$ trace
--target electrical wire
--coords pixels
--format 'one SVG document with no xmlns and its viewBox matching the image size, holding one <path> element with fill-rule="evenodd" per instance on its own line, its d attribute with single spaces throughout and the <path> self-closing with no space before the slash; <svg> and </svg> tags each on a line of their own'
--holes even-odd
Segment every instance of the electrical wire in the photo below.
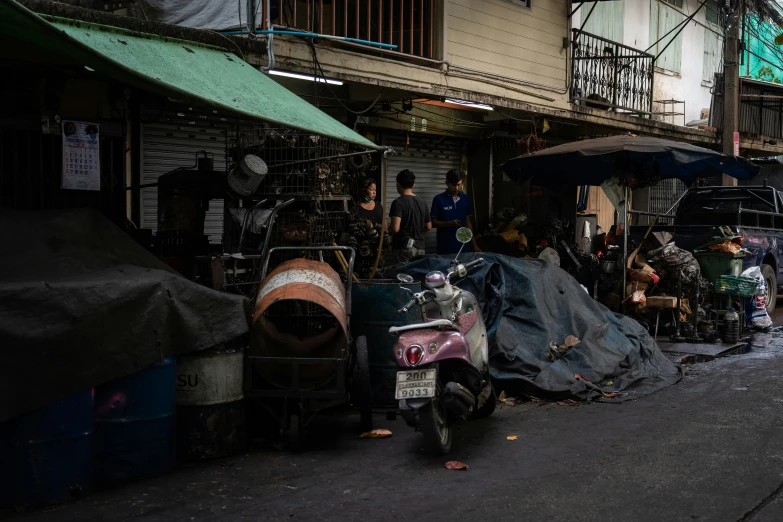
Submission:
<svg viewBox="0 0 783 522">
<path fill-rule="evenodd" d="M 318 73 L 320 70 L 320 76 L 335 100 L 348 112 L 355 115 L 362 115 L 370 111 L 380 99 L 384 90 L 382 88 L 373 102 L 366 108 L 360 111 L 354 110 L 345 105 L 339 97 L 335 93 L 326 79 L 326 77 L 320 63 L 317 58 L 317 53 L 315 45 L 312 38 L 307 39 L 311 49 L 316 70 L 314 77 L 318 79 Z M 315 81 L 316 86 L 322 82 Z"/>
<path fill-rule="evenodd" d="M 436 118 L 428 117 L 430 118 L 422 118 L 427 120 L 428 125 L 433 123 L 445 126 L 470 128 L 477 129 L 483 129 L 487 127 L 483 125 L 472 125 L 455 123 L 448 121 L 440 120 Z M 379 117 L 383 116 L 391 120 L 403 123 L 403 121 L 398 118 L 391 118 L 391 115 L 397 116 L 407 114 L 409 114 L 402 111 L 394 109 L 393 111 L 389 112 L 378 111 L 374 115 L 374 117 Z"/>
<path fill-rule="evenodd" d="M 536 123 L 535 119 L 527 119 L 517 118 L 510 115 L 504 113 L 497 108 L 493 106 L 493 109 L 500 115 L 512 120 L 520 122 L 530 123 L 533 128 L 533 135 L 537 135 Z"/>
<path fill-rule="evenodd" d="M 245 61 L 245 58 L 243 53 L 240 47 L 237 42 L 225 35 L 217 31 L 211 30 L 210 31 L 211 33 L 216 34 L 220 36 L 229 42 L 236 48 L 239 53 L 239 54 L 243 61 Z"/>
<path fill-rule="evenodd" d="M 241 8 L 241 4 L 242 0 L 237 0 L 237 4 L 239 21 L 238 27 L 241 29 L 243 25 L 242 23 Z"/>
<path fill-rule="evenodd" d="M 477 126 L 486 127 L 487 124 L 480 122 L 471 121 L 449 116 L 425 109 L 414 105 L 414 107 L 410 110 L 414 110 L 429 114 L 432 114 L 441 118 L 444 118 L 472 126 Z M 391 103 L 399 103 L 395 101 Z M 404 110 L 399 112 L 405 112 Z"/>
</svg>

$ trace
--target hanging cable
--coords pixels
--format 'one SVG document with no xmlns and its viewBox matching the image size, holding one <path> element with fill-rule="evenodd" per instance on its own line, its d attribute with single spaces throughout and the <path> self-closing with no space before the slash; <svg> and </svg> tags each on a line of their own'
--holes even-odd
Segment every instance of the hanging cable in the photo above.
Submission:
<svg viewBox="0 0 783 522">
<path fill-rule="evenodd" d="M 311 38 L 309 43 L 316 68 L 315 84 L 322 83 L 316 80 L 319 78 L 318 71 L 320 71 L 320 78 L 322 78 L 324 83 L 336 101 L 348 112 L 355 115 L 363 115 L 371 110 L 379 100 L 383 93 L 383 88 L 378 94 L 375 100 L 366 108 L 360 111 L 356 111 L 346 106 L 339 97 L 338 98 L 328 82 L 326 81 L 326 77 L 320 63 L 317 58 L 317 50 Z"/>
</svg>

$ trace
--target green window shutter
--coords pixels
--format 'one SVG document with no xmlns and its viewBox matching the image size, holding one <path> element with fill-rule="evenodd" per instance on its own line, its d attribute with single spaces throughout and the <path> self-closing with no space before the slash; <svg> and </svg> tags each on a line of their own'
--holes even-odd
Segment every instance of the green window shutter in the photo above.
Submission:
<svg viewBox="0 0 783 522">
<path fill-rule="evenodd" d="M 655 0 L 650 0 L 650 15 L 649 38 L 649 45 L 653 47 L 649 50 L 652 54 L 657 54 L 658 45 L 654 45 L 652 44 L 658 40 L 659 28 L 659 12 L 660 8 L 659 3 Z M 656 61 L 656 66 L 660 67 L 660 66 Z"/>
<path fill-rule="evenodd" d="M 681 72 L 682 43 L 683 37 L 681 33 L 674 38 L 679 28 L 664 38 L 652 49 L 658 57 L 656 61 L 656 67 L 677 73 Z M 651 4 L 650 33 L 651 43 L 656 41 L 662 36 L 670 32 L 682 22 L 684 17 L 681 13 L 657 1 L 653 0 Z M 673 43 L 669 44 L 674 39 Z"/>
<path fill-rule="evenodd" d="M 599 36 L 618 43 L 623 43 L 624 11 L 624 2 L 621 0 L 609 1 L 598 2 L 590 17 L 582 27 L 582 31 Z M 596 3 L 594 2 L 586 2 L 581 8 L 581 17 L 584 19 Z"/>
<path fill-rule="evenodd" d="M 723 40 L 715 32 L 719 32 L 719 28 L 713 24 L 707 23 L 708 28 L 704 28 L 704 50 L 703 73 L 703 81 L 711 83 L 714 81 L 714 74 L 721 71 L 720 63 L 722 52 Z"/>
</svg>

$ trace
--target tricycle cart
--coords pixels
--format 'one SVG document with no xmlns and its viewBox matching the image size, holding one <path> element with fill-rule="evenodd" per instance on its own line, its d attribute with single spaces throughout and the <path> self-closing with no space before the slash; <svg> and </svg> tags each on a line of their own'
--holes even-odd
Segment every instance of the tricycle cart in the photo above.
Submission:
<svg viewBox="0 0 783 522">
<path fill-rule="evenodd" d="M 354 340 L 350 336 L 351 288 L 355 253 L 352 248 L 341 246 L 312 246 L 308 247 L 274 247 L 267 251 L 262 266 L 262 277 L 253 317 L 251 352 L 246 366 L 249 370 L 247 395 L 272 414 L 294 448 L 301 447 L 303 431 L 321 410 L 351 402 L 360 410 L 362 431 L 371 429 L 372 420 L 370 373 L 366 337 L 361 336 Z M 319 261 L 297 257 L 283 262 L 268 274 L 269 258 L 274 254 L 305 256 L 318 255 Z M 334 255 L 345 271 L 345 283 L 329 264 L 322 261 L 324 253 Z"/>
</svg>

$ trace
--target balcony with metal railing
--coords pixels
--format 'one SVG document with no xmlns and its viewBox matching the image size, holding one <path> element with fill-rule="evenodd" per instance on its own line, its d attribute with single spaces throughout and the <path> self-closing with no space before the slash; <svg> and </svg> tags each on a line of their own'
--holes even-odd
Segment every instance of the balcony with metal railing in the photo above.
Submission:
<svg viewBox="0 0 783 522">
<path fill-rule="evenodd" d="M 333 41 L 364 52 L 379 53 L 399 59 L 426 60 L 438 59 L 440 51 L 436 37 L 439 13 L 437 0 L 257 0 L 257 26 L 262 27 L 260 33 L 273 32 L 277 34 L 291 32 L 317 34 L 321 39 Z"/>
<path fill-rule="evenodd" d="M 572 102 L 589 107 L 650 116 L 652 112 L 654 69 L 654 56 L 644 52 L 604 38 L 574 29 L 571 50 L 571 87 L 570 94 Z"/>
</svg>

